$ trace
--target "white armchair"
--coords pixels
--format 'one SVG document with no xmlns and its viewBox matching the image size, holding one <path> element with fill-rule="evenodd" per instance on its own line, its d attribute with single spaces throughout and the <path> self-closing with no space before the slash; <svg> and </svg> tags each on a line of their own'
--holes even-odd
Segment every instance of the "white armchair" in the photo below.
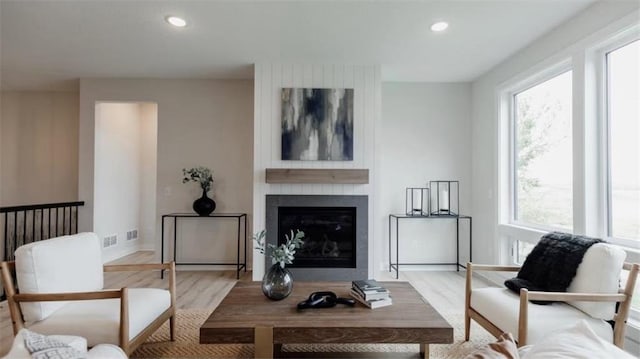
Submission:
<svg viewBox="0 0 640 359">
<path fill-rule="evenodd" d="M 171 340 L 175 339 L 175 264 L 102 265 L 100 239 L 94 233 L 82 233 L 32 243 L 19 247 L 15 253 L 15 262 L 4 262 L 0 264 L 2 279 L 13 324 L 14 334 L 24 327 L 39 333 L 49 335 L 72 335 L 86 338 L 89 348 L 104 343 L 117 345 L 129 355 L 169 318 Z M 106 291 L 103 287 L 103 271 L 169 270 L 169 290 L 151 288 L 124 288 Z M 11 276 L 15 270 L 16 286 Z"/>
<path fill-rule="evenodd" d="M 472 289 L 473 271 L 510 271 L 517 272 L 520 268 L 516 266 L 497 266 L 468 263 L 466 277 L 465 324 L 465 340 L 469 340 L 471 318 L 496 337 L 506 332 L 512 333 L 519 346 L 537 343 L 552 331 L 569 327 L 584 319 L 597 335 L 621 348 L 624 343 L 624 334 L 636 281 L 640 267 L 638 264 L 624 263 L 625 253 L 621 249 L 605 244 L 595 244 L 587 251 L 567 292 L 546 292 L 521 290 L 519 295 L 505 288 L 495 287 Z M 630 271 L 625 287 L 620 290 L 619 285 L 621 270 Z M 530 304 L 528 300 L 543 301 L 559 301 L 548 305 Z M 613 321 L 613 327 L 608 321 Z"/>
</svg>

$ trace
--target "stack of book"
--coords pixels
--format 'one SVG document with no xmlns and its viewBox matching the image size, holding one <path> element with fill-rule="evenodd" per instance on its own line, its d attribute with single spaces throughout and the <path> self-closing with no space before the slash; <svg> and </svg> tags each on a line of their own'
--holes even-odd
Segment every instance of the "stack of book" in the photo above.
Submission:
<svg viewBox="0 0 640 359">
<path fill-rule="evenodd" d="M 352 282 L 352 288 L 350 294 L 353 298 L 372 309 L 392 305 L 392 299 L 388 290 L 380 285 L 376 280 L 370 279 L 368 280 L 357 280 Z"/>
</svg>

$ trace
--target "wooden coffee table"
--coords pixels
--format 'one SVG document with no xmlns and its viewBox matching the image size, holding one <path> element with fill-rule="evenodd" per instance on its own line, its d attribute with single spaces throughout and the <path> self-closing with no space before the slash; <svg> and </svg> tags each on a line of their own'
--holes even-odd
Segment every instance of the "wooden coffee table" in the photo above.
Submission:
<svg viewBox="0 0 640 359">
<path fill-rule="evenodd" d="M 390 290 L 393 300 L 393 305 L 372 310 L 358 303 L 353 308 L 340 304 L 332 308 L 296 310 L 297 303 L 306 299 L 311 292 L 331 290 L 341 297 L 349 297 L 351 283 L 343 282 L 295 282 L 293 293 L 286 299 L 279 301 L 271 301 L 263 295 L 259 282 L 238 282 L 200 328 L 200 344 L 228 344 L 255 343 L 255 358 L 272 358 L 280 352 L 282 344 L 349 343 L 419 343 L 421 353 L 427 359 L 429 355 L 428 344 L 438 344 L 453 343 L 453 328 L 408 282 L 386 282 L 382 284 Z"/>
</svg>

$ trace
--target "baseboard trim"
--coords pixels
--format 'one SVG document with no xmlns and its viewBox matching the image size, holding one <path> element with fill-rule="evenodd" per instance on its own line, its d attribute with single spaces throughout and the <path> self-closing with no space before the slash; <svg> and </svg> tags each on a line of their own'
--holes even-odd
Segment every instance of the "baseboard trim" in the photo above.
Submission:
<svg viewBox="0 0 640 359">
<path fill-rule="evenodd" d="M 141 246 L 140 250 L 143 251 L 156 251 L 155 245 L 151 244 L 145 244 Z"/>
<path fill-rule="evenodd" d="M 176 264 L 176 271 L 235 271 L 236 269 L 235 264 L 225 265 L 194 265 Z M 244 268 L 240 270 L 244 273 Z M 249 271 L 249 269 L 246 270 Z"/>
<path fill-rule="evenodd" d="M 136 246 L 121 246 L 123 247 L 109 248 L 104 248 L 102 251 L 102 257 L 103 263 L 110 262 L 131 254 L 138 252 L 141 249 Z"/>
</svg>

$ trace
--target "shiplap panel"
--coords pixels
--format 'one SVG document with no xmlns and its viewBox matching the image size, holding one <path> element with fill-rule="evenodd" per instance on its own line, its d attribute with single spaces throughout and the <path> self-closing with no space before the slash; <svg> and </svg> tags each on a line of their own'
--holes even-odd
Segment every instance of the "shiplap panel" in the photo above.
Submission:
<svg viewBox="0 0 640 359">
<path fill-rule="evenodd" d="M 376 247 L 373 219 L 374 210 L 375 158 L 375 130 L 380 120 L 381 101 L 380 66 L 305 64 L 275 64 L 264 63 L 255 65 L 254 128 L 254 213 L 253 224 L 256 231 L 265 227 L 265 194 L 310 194 L 345 195 L 360 194 L 369 196 L 369 238 L 370 257 L 374 258 Z M 282 87 L 347 88 L 354 88 L 354 161 L 282 161 L 280 153 L 281 149 L 281 122 L 280 95 Z M 265 168 L 366 168 L 370 170 L 370 183 L 362 185 L 348 184 L 265 184 Z M 253 278 L 257 280 L 261 279 L 264 267 L 263 256 L 254 255 Z M 370 260 L 369 274 L 373 274 L 373 261 Z"/>
<path fill-rule="evenodd" d="M 344 79 L 343 65 L 333 65 L 331 73 L 330 78 L 325 77 L 327 82 L 332 81 L 333 85 L 332 87 L 337 88 L 345 88 L 343 79 Z M 325 188 L 327 192 L 332 194 L 337 195 L 344 192 L 344 185 L 327 185 Z"/>
<path fill-rule="evenodd" d="M 345 88 L 354 88 L 354 91 L 361 88 L 356 80 L 359 76 L 357 76 L 357 68 L 354 66 L 347 66 L 345 73 Z M 359 131 L 360 126 L 354 126 L 354 158 L 357 162 L 357 166 L 363 168 L 364 164 L 361 157 L 358 147 L 358 142 L 357 138 L 360 136 L 358 131 Z M 360 104 L 362 96 L 355 96 L 354 92 L 354 119 L 358 119 L 362 117 L 360 113 Z M 343 189 L 344 193 L 353 192 L 353 185 L 343 185 Z"/>
<path fill-rule="evenodd" d="M 357 154 L 358 156 L 356 161 L 360 164 L 364 165 L 363 155 L 365 151 L 362 145 L 364 142 L 364 129 L 366 126 L 366 119 L 364 110 L 366 93 L 365 88 L 365 83 L 364 79 L 365 75 L 365 71 L 364 66 L 360 68 L 356 68 L 355 74 L 356 78 L 355 88 L 359 90 L 361 96 L 354 97 L 354 118 L 362 119 L 354 126 L 354 155 Z"/>
<path fill-rule="evenodd" d="M 280 110 L 280 106 L 276 105 L 280 102 L 280 92 L 275 86 L 269 86 L 271 100 L 265 105 L 268 107 L 269 115 L 269 121 L 271 124 L 269 128 L 271 132 L 269 148 L 271 148 L 271 155 L 270 162 L 272 166 L 273 164 L 280 159 L 276 156 L 279 152 L 280 147 L 279 144 L 280 137 L 279 139 L 280 128 L 276 124 L 281 115 Z M 281 83 L 281 71 L 282 67 L 277 65 L 271 64 L 270 83 L 275 84 Z"/>
<path fill-rule="evenodd" d="M 326 70 L 328 66 L 316 65 L 313 66 L 312 77 L 312 87 L 330 87 L 331 84 L 325 82 L 323 77 Z M 314 184 L 308 187 L 311 193 L 329 193 L 323 190 L 322 186 L 319 184 Z M 327 163 L 324 161 L 306 161 L 310 166 L 312 168 L 321 168 L 322 165 Z"/>
</svg>

